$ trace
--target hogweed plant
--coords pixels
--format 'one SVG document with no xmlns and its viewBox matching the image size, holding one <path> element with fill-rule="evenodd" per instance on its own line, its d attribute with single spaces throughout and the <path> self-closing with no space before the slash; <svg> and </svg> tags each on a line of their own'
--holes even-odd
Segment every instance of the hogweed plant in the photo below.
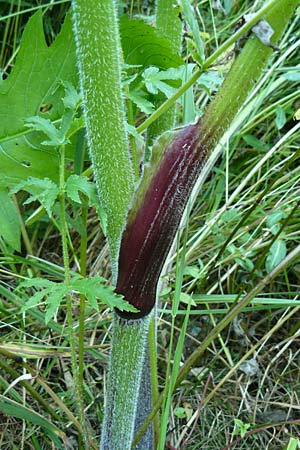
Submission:
<svg viewBox="0 0 300 450">
<path fill-rule="evenodd" d="M 0 245 L 4 256 L 1 260 L 16 274 L 17 286 L 13 294 L 1 281 L 0 294 L 21 311 L 24 324 L 28 318 L 42 322 L 60 336 L 65 335 L 59 317 L 66 321 L 68 351 L 61 350 L 61 357 L 70 356 L 72 377 L 71 389 L 77 406 L 77 418 L 28 360 L 26 355 L 49 357 L 55 352 L 50 349 L 28 348 L 25 333 L 21 352 L 12 345 L 0 346 L 0 367 L 16 380 L 10 386 L 0 377 L 5 393 L 0 396 L 0 411 L 40 427 L 56 447 L 62 449 L 70 444 L 65 432 L 55 426 L 63 413 L 78 431 L 78 448 L 98 448 L 93 439 L 86 411 L 85 397 L 91 391 L 85 382 L 85 351 L 99 360 L 103 356 L 96 348 L 85 348 L 87 308 L 98 313 L 101 302 L 113 310 L 112 337 L 103 421 L 101 425 L 100 450 L 164 450 L 173 393 L 215 339 L 219 340 L 230 367 L 228 372 L 209 393 L 207 380 L 200 406 L 204 407 L 226 380 L 265 340 L 258 340 L 235 365 L 221 337 L 222 330 L 234 321 L 257 295 L 300 256 L 299 245 L 288 253 L 284 231 L 297 211 L 298 201 L 287 212 L 277 211 L 266 220 L 271 236 L 255 266 L 239 253 L 235 260 L 247 266 L 248 275 L 259 273 L 261 261 L 266 260 L 267 276 L 260 275 L 256 286 L 245 285 L 226 302 L 233 304 L 218 322 L 210 315 L 213 326 L 204 339 L 181 366 L 181 357 L 193 304 L 190 296 L 186 296 L 187 310 L 180 310 L 186 259 L 203 237 L 198 237 L 188 246 L 189 217 L 195 196 L 224 145 L 223 137 L 232 126 L 238 127 L 254 105 L 251 95 L 260 89 L 262 76 L 269 60 L 280 61 L 279 44 L 290 36 L 284 31 L 300 0 L 271 0 L 262 4 L 261 8 L 247 13 L 228 39 L 218 46 L 218 35 L 214 36 L 216 50 L 208 56 L 205 40 L 210 38 L 201 26 L 201 4 L 197 16 L 191 0 L 157 0 L 152 25 L 140 20 L 116 15 L 124 3 L 111 0 L 72 0 L 71 9 L 56 40 L 48 47 L 45 41 L 40 11 L 32 17 L 24 31 L 16 63 L 10 74 L 0 84 L 2 179 L 0 189 Z M 171 329 L 164 388 L 159 393 L 156 360 L 156 318 L 161 276 L 167 261 L 176 259 L 176 280 L 170 313 Z M 107 237 L 112 274 L 112 283 L 99 276 L 88 276 L 87 261 L 88 206 L 96 207 L 102 230 Z M 21 250 L 21 235 L 27 255 L 33 255 L 33 239 L 27 229 L 41 218 L 52 224 L 61 239 L 62 267 L 31 256 L 27 259 L 10 254 Z M 237 229 L 262 199 L 269 195 L 270 186 L 285 178 L 285 171 L 295 159 L 294 155 L 276 168 L 276 178 L 267 184 L 227 238 L 223 239 L 212 261 L 218 261 L 225 251 L 239 252 L 231 241 Z M 273 153 L 299 130 L 300 124 L 296 122 L 247 174 L 233 194 L 226 198 L 225 210 Z M 201 85 L 207 87 L 207 78 L 213 80 L 215 95 L 200 112 L 194 97 Z M 288 299 L 285 304 L 294 308 L 265 335 L 266 340 L 300 308 Z M 18 198 L 31 206 L 37 202 L 40 206 L 24 220 L 17 205 Z M 49 420 L 24 404 L 27 392 L 50 416 Z M 279 103 L 276 109 L 276 127 L 280 130 L 285 126 L 285 114 Z M 92 171 L 84 168 L 85 131 Z M 180 312 L 185 314 L 176 344 L 175 321 Z M 79 252 L 74 247 L 70 230 L 74 227 L 80 238 Z M 22 376 L 6 362 L 7 357 L 23 370 Z M 13 388 L 16 382 L 22 383 L 23 397 Z M 209 314 L 208 294 L 197 299 L 205 303 Z M 51 397 L 51 405 L 40 395 L 40 390 Z M 217 74 L 222 67 L 227 74 L 225 81 Z M 12 49 L 16 53 L 16 34 L 10 33 L 14 38 Z M 34 448 L 41 448 L 36 439 L 32 438 Z M 10 61 L 4 66 L 4 73 L 9 72 Z M 275 78 L 273 90 L 281 85 Z M 86 178 L 93 173 L 95 183 Z M 4 61 L 5 44 L 0 57 Z M 292 93 L 286 101 L 296 99 Z M 258 114 L 252 120 L 262 120 Z M 3 42 L 9 34 L 6 29 Z"/>
<path fill-rule="evenodd" d="M 294 0 L 271 1 L 263 6 L 260 11 L 248 17 L 244 26 L 217 50 L 215 54 L 206 59 L 200 34 L 194 37 L 199 70 L 179 91 L 157 110 L 163 115 L 180 94 L 184 93 L 201 73 L 214 63 L 222 53 L 246 31 L 253 30 L 246 44 L 234 63 L 225 81 L 201 118 L 194 123 L 174 130 L 170 130 L 159 136 L 153 144 L 149 161 L 145 163 L 141 179 L 134 188 L 132 162 L 136 158 L 130 155 L 127 136 L 126 115 L 121 86 L 122 57 L 115 2 L 111 0 L 96 2 L 85 0 L 73 0 L 73 15 L 79 73 L 90 154 L 101 203 L 106 211 L 108 223 L 108 237 L 116 291 L 128 301 L 138 312 L 115 311 L 109 374 L 104 421 L 100 449 L 131 449 L 136 419 L 141 413 L 136 407 L 143 408 L 143 399 L 138 398 L 149 320 L 156 302 L 158 281 L 192 191 L 207 160 L 254 87 L 298 3 Z M 152 449 L 154 445 L 152 434 L 148 432 L 148 439 L 135 448 Z M 188 21 L 191 4 L 183 0 L 179 4 Z M 159 449 L 164 449 L 164 438 L 158 444 Z M 153 119 L 161 120 L 157 113 Z M 172 380 L 172 389 L 177 384 Z"/>
</svg>

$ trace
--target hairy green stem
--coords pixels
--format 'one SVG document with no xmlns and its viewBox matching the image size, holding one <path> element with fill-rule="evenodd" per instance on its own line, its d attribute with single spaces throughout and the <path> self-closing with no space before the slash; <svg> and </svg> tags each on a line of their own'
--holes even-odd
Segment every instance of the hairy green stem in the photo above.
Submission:
<svg viewBox="0 0 300 450">
<path fill-rule="evenodd" d="M 157 352 L 156 348 L 157 342 L 156 336 L 157 332 L 156 330 L 157 326 L 156 310 L 155 312 L 155 317 L 154 314 L 150 321 L 149 332 L 149 353 L 150 365 L 151 373 L 150 373 L 152 392 L 152 405 L 156 404 L 158 400 L 159 396 L 158 377 L 157 362 Z M 156 448 L 158 443 L 159 435 L 159 414 L 157 414 L 154 420 L 153 426 L 154 430 L 154 447 Z"/>
<path fill-rule="evenodd" d="M 99 2 L 88 0 L 73 0 L 73 17 L 80 82 L 82 94 L 89 149 L 100 200 L 107 214 L 107 232 L 111 255 L 114 279 L 116 276 L 120 237 L 123 229 L 129 203 L 133 189 L 133 176 L 129 153 L 124 107 L 121 88 L 121 70 L 122 56 L 119 33 L 114 0 L 103 0 Z"/>
<path fill-rule="evenodd" d="M 143 366 L 145 346 L 149 323 L 149 317 L 134 321 L 121 319 L 115 314 L 113 326 L 112 344 L 111 355 L 104 420 L 101 437 L 100 450 L 129 450 L 133 439 L 134 427 L 141 375 Z"/>
</svg>

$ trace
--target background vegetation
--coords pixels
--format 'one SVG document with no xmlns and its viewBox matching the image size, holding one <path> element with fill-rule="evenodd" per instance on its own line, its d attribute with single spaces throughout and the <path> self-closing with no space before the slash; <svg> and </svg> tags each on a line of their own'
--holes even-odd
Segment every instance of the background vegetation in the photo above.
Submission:
<svg viewBox="0 0 300 450">
<path fill-rule="evenodd" d="M 90 164 L 85 149 L 83 123 L 80 115 L 75 58 L 70 23 L 55 42 L 70 5 L 68 1 L 1 1 L 0 35 L 2 80 L 0 84 L 1 102 L 0 147 L 2 163 L 0 169 L 0 247 L 0 449 L 27 449 L 76 448 L 81 426 L 78 420 L 71 367 L 69 299 L 67 293 L 56 290 L 66 280 L 63 244 L 68 246 L 70 274 L 74 294 L 71 313 L 71 326 L 85 350 L 83 359 L 85 412 L 96 449 L 103 410 L 107 364 L 110 342 L 111 306 L 123 300 L 114 296 L 108 286 L 111 275 L 105 238 L 105 216 L 97 202 L 93 185 L 84 176 L 91 177 Z M 167 364 L 176 357 L 183 363 L 224 315 L 234 300 L 246 294 L 270 273 L 300 242 L 299 221 L 299 89 L 300 73 L 298 53 L 300 39 L 299 9 L 262 77 L 217 150 L 218 157 L 189 213 L 188 227 L 182 227 L 177 246 L 167 265 L 159 307 L 158 338 L 159 387 L 164 388 Z M 296 448 L 300 420 L 299 291 L 300 260 L 282 271 L 218 337 L 196 364 L 173 396 L 168 424 L 166 448 L 187 449 L 205 449 L 271 449 Z M 183 69 L 166 73 L 161 70 L 177 69 L 183 62 L 169 50 L 164 50 L 160 40 L 156 42 L 160 59 L 155 61 L 151 51 L 143 58 L 129 40 L 130 34 L 137 33 L 121 18 L 122 45 L 125 56 L 124 89 L 128 105 L 128 119 L 132 145 L 137 147 L 138 167 L 141 163 L 143 140 L 131 127 L 138 127 L 157 107 L 158 102 L 172 95 L 186 75 Z M 253 5 L 253 1 L 204 1 L 193 2 L 195 8 L 184 24 L 183 60 L 190 75 L 196 66 L 198 49 L 193 44 L 200 29 L 207 56 L 230 36 L 241 18 Z M 201 77 L 176 105 L 178 124 L 188 123 L 201 114 L 223 80 L 239 48 L 234 48 L 223 55 L 217 64 Z M 141 18 L 149 25 L 153 22 L 154 2 L 119 2 L 119 13 Z M 192 306 L 182 353 L 175 356 L 169 342 L 177 341 L 186 313 L 186 306 L 192 297 Z M 93 303 L 93 285 L 82 286 L 79 276 L 87 274 L 103 286 L 102 302 Z M 183 276 L 177 320 L 172 321 L 171 303 L 179 276 Z M 69 176 L 62 201 L 59 169 L 63 168 Z M 34 16 L 23 35 L 26 24 L 35 11 L 42 11 L 46 45 L 39 17 Z M 66 146 L 64 159 L 54 150 L 58 140 Z M 51 122 L 45 123 L 32 118 L 37 115 Z M 49 280 L 39 286 L 34 278 Z M 66 228 L 63 221 L 62 203 L 65 209 Z M 83 292 L 88 299 L 83 310 Z M 154 40 L 150 35 L 141 45 Z M 37 308 L 27 302 L 33 298 Z M 40 293 L 39 287 L 50 289 Z"/>
</svg>

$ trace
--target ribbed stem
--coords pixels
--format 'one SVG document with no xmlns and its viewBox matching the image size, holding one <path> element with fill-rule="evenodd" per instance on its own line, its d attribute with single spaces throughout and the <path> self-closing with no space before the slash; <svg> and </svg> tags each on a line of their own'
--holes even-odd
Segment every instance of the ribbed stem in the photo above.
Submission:
<svg viewBox="0 0 300 450">
<path fill-rule="evenodd" d="M 102 432 L 100 450 L 130 450 L 133 437 L 138 395 L 144 358 L 145 345 L 149 324 L 149 318 L 132 321 L 124 320 L 115 315 L 113 327 L 112 345 L 111 354 L 105 411 L 105 415 Z"/>
<path fill-rule="evenodd" d="M 87 0 L 73 0 L 73 18 L 78 64 L 89 148 L 95 178 L 97 185 L 101 203 L 105 209 L 108 221 L 107 231 L 111 254 L 114 276 L 116 276 L 116 263 L 118 254 L 120 237 L 124 224 L 129 203 L 133 189 L 133 179 L 128 147 L 128 142 L 125 124 L 125 115 L 121 89 L 121 65 L 122 57 L 118 27 L 114 1 L 110 0 L 95 1 Z"/>
<path fill-rule="evenodd" d="M 176 53 L 180 54 L 182 34 L 182 24 L 178 15 L 179 13 L 174 0 L 157 0 L 156 11 L 156 29 L 162 36 L 169 40 L 172 45 L 172 50 Z M 175 125 L 175 105 L 170 108 L 154 122 L 150 126 L 147 131 L 147 141 L 148 145 L 152 145 L 154 139 L 165 131 L 172 129 Z M 158 107 L 166 99 L 165 96 L 161 95 L 161 99 L 154 100 L 154 104 Z"/>
</svg>

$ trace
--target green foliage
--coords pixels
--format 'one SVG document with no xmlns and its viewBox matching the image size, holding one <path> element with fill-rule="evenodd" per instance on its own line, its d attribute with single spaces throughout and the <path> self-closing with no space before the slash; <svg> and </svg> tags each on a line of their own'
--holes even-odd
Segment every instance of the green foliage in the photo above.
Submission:
<svg viewBox="0 0 300 450">
<path fill-rule="evenodd" d="M 35 201 L 39 201 L 46 210 L 48 214 L 51 218 L 53 206 L 59 194 L 59 189 L 57 185 L 52 181 L 48 177 L 43 179 L 30 177 L 25 181 L 23 181 L 15 186 L 12 190 L 12 193 L 16 193 L 21 190 L 26 191 L 32 195 L 24 201 L 24 204 L 28 204 Z"/>
<path fill-rule="evenodd" d="M 189 48 L 193 55 L 195 60 L 200 64 L 204 61 L 205 57 L 205 51 L 199 27 L 198 22 L 195 16 L 195 13 L 191 4 L 190 0 L 179 0 L 178 2 L 181 7 L 184 14 L 184 18 L 188 25 L 191 32 L 192 39 L 189 39 Z"/>
<path fill-rule="evenodd" d="M 291 24 L 279 58 L 274 56 L 276 62 L 248 106 L 244 104 L 239 118 L 226 138 L 226 158 L 220 158 L 217 166 L 195 203 L 190 221 L 189 240 L 182 274 L 184 282 L 176 298 L 177 312 L 176 327 L 182 328 L 182 315 L 187 316 L 184 303 L 195 301 L 197 307 L 192 309 L 188 327 L 192 340 L 176 349 L 175 373 L 178 368 L 178 361 L 196 369 L 189 378 L 188 395 L 193 393 L 194 379 L 202 387 L 203 377 L 199 378 L 199 352 L 191 365 L 189 356 L 195 346 L 205 348 L 209 326 L 215 330 L 212 357 L 206 353 L 205 367 L 214 374 L 214 387 L 203 395 L 203 409 L 209 400 L 211 406 L 198 426 L 189 445 L 198 449 L 200 438 L 206 448 L 222 448 L 227 444 L 224 429 L 228 427 L 228 417 L 236 415 L 239 399 L 232 383 L 223 384 L 230 400 L 220 403 L 212 397 L 218 390 L 218 382 L 225 383 L 229 367 L 224 370 L 223 351 L 216 343 L 222 317 L 256 285 L 277 266 L 286 250 L 297 245 L 299 236 L 299 211 L 294 214 L 271 246 L 270 242 L 279 231 L 292 206 L 299 198 L 298 153 L 291 164 L 280 172 L 298 144 L 298 136 L 293 134 L 261 164 L 268 150 L 294 126 L 299 115 L 296 93 L 300 79 L 297 58 L 290 51 L 294 43 L 295 25 Z M 59 162 L 59 146 L 65 142 L 71 169 L 77 130 L 84 136 L 83 117 L 75 113 L 80 99 L 77 92 L 75 57 L 67 49 L 72 42 L 70 27 L 63 26 L 62 35 L 48 49 L 44 44 L 42 21 L 33 17 L 26 28 L 17 60 L 8 78 L 0 83 L 1 102 L 0 147 L 2 165 L 0 171 L 2 179 L 7 175 L 7 179 L 0 191 L 0 242 L 4 253 L 1 257 L 1 294 L 0 311 L 3 327 L 1 351 L 6 342 L 37 341 L 45 350 L 48 332 L 44 324 L 46 315 L 47 326 L 54 331 L 50 341 L 55 347 L 48 363 L 40 366 L 40 375 L 63 402 L 63 407 L 52 398 L 58 412 L 72 410 L 76 378 L 72 378 L 72 390 L 59 381 L 66 375 L 57 358 L 61 345 L 72 345 L 66 330 L 74 327 L 76 353 L 80 342 L 89 355 L 83 366 L 87 382 L 85 388 L 90 406 L 86 412 L 94 428 L 103 420 L 101 411 L 93 409 L 98 400 L 101 380 L 89 383 L 88 377 L 97 362 L 90 357 L 108 359 L 99 349 L 85 349 L 95 330 L 102 288 L 107 288 L 106 282 L 71 275 L 71 287 L 59 282 L 64 279 L 65 270 L 60 261 L 60 251 L 53 253 L 58 245 L 57 229 L 46 223 L 49 239 L 41 241 L 45 227 L 43 222 L 27 229 L 35 256 L 5 255 L 6 251 L 20 250 L 20 223 L 26 219 L 29 208 L 19 212 L 11 193 L 24 190 L 30 193 L 26 203 L 37 201 L 61 224 L 57 178 Z M 172 66 L 187 71 L 185 81 L 195 75 L 197 67 L 194 63 L 182 68 L 179 55 L 170 58 L 158 41 L 151 37 L 152 29 L 141 21 L 125 20 L 123 51 L 129 61 L 131 50 L 137 63 L 135 67 L 124 66 L 123 95 L 133 103 L 133 119 L 126 128 L 142 145 L 144 140 L 133 125 L 142 123 L 139 111 L 151 115 L 157 107 L 156 97 L 169 95 L 179 80 L 162 79 Z M 297 288 L 299 256 L 293 265 L 287 265 L 263 286 L 249 305 L 240 310 L 243 329 L 249 340 L 246 349 L 228 334 L 228 352 L 233 351 L 234 363 L 249 349 L 254 351 L 260 339 L 261 370 L 277 351 L 276 338 L 287 343 L 290 338 L 288 365 L 293 363 L 294 340 L 293 333 L 297 331 L 296 315 L 269 340 L 263 341 L 267 327 L 280 320 L 281 308 L 287 314 L 299 305 Z M 70 266 L 84 267 L 86 257 L 89 270 L 96 252 L 97 266 L 107 262 L 106 256 L 100 260 L 94 240 L 99 224 L 85 218 L 87 204 L 97 207 L 105 222 L 106 217 L 99 204 L 95 187 L 86 177 L 67 174 L 59 192 L 67 199 L 65 217 L 69 225 L 81 233 L 81 239 L 68 232 Z M 68 427 L 73 436 L 82 434 L 70 414 L 67 419 L 62 416 L 57 429 L 48 432 L 44 422 L 45 412 L 36 404 L 32 407 L 32 398 L 27 393 L 25 406 L 17 390 L 12 388 L 7 392 L 19 403 L 12 406 L 8 398 L 0 398 L 0 408 L 3 413 L 22 420 L 13 420 L 17 428 L 5 428 L 4 439 L 9 438 L 8 448 L 19 443 L 23 419 L 26 423 L 24 438 L 36 448 L 49 445 L 51 439 L 55 448 L 67 448 L 69 443 L 61 431 Z M 204 111 L 212 93 L 218 89 L 223 79 L 219 72 L 219 62 L 213 67 L 209 56 L 211 71 L 202 74 L 186 96 L 183 123 L 191 122 Z M 281 380 L 279 395 L 275 385 L 270 402 L 278 395 L 288 404 L 299 383 L 296 366 L 280 373 L 280 364 L 273 364 L 267 380 Z M 243 6 L 228 0 L 216 3 L 232 13 L 226 18 L 218 9 L 215 25 L 221 42 L 233 28 L 233 22 L 245 13 Z M 31 276 L 32 272 L 50 277 L 50 285 L 44 279 L 21 289 L 22 295 L 12 291 L 20 276 Z M 49 320 L 66 302 L 68 295 L 77 313 L 73 325 L 66 326 L 66 315 L 61 309 L 54 321 Z M 135 338 L 128 329 L 128 336 L 124 337 L 126 349 L 120 359 L 120 347 L 116 346 L 116 363 L 120 370 L 126 371 L 129 340 Z M 253 434 L 242 447 L 261 448 L 268 438 L 261 432 L 258 440 Z M 165 281 L 168 285 L 164 294 L 174 293 L 173 279 L 177 278 L 170 263 L 170 271 Z M 98 342 L 109 344 L 107 328 L 100 325 L 96 329 Z M 119 394 L 121 419 L 128 403 L 127 386 Z M 190 33 L 188 38 L 190 53 L 187 57 L 201 62 Z M 16 30 L 18 21 L 23 29 L 25 15 L 14 15 L 10 20 L 11 30 Z M 207 30 L 211 35 L 210 13 L 207 1 L 203 6 Z M 47 36 L 53 37 L 49 19 L 50 9 L 44 17 Z M 1 389 L 9 384 L 9 374 L 1 369 Z M 240 436 L 249 430 L 243 422 L 235 427 L 236 434 Z M 299 440 L 291 438 L 285 449 L 293 450 L 299 447 Z M 80 295 L 89 307 L 77 315 Z M 182 408 L 174 408 L 175 417 L 189 419 Z M 210 413 L 221 411 L 225 411 L 217 425 Z M 164 308 L 160 311 L 168 322 L 173 310 Z M 260 194 L 274 178 L 276 182 L 261 199 Z M 161 323 L 164 339 L 170 337 L 164 319 Z M 41 94 L 30 111 L 23 109 L 37 97 L 37 91 Z M 3 38 L 3 48 L 17 49 L 18 43 L 5 43 Z M 181 399 L 187 395 L 183 387 L 175 383 Z M 136 377 L 132 375 L 132 398 L 136 393 Z M 123 448 L 124 432 L 120 429 L 118 445 Z M 77 336 L 81 321 L 89 325 Z M 209 39 L 206 52 L 212 51 L 214 43 Z M 165 361 L 159 366 L 160 374 L 165 375 Z M 70 353 L 62 348 L 68 367 Z M 7 123 L 8 135 L 2 134 L 3 123 Z M 167 431 L 168 414 L 164 414 L 164 426 Z M 229 235 L 228 246 L 218 253 Z M 143 74 L 151 74 L 148 80 L 149 92 Z M 27 314 L 18 316 L 22 304 Z M 295 435 L 291 425 L 287 425 L 289 435 Z M 217 328 L 209 322 L 209 317 L 215 318 Z M 264 393 L 263 382 L 256 397 Z M 138 337 L 132 347 L 141 347 Z M 199 296 L 199 292 L 210 292 L 215 294 Z M 20 117 L 13 112 L 14 108 L 21 110 Z M 36 212 L 45 217 L 41 206 Z M 106 323 L 107 315 L 102 315 L 101 322 Z M 141 35 L 131 39 L 135 30 Z M 120 379 L 114 379 L 118 391 Z M 173 8 L 174 15 L 178 16 L 178 8 Z M 165 295 L 164 300 L 170 301 L 171 295 Z M 18 194 L 17 199 L 24 199 L 24 194 Z M 246 177 L 255 168 L 251 178 Z M 10 194 L 6 186 L 13 187 Z M 112 292 L 111 305 L 115 304 Z M 40 63 L 42 70 L 35 70 Z M 59 6 L 54 6 L 55 15 Z M 257 270 L 256 265 L 265 269 Z"/>
<path fill-rule="evenodd" d="M 62 99 L 63 95 L 63 87 L 61 81 L 68 82 L 75 86 L 77 85 L 77 76 L 75 68 L 75 49 L 70 19 L 67 17 L 60 33 L 52 45 L 48 47 L 45 41 L 41 12 L 37 12 L 29 21 L 24 31 L 16 63 L 9 77 L 0 84 L 1 101 L 0 106 L 0 128 L 1 176 L 6 178 L 11 185 L 30 176 L 43 178 L 46 176 L 54 181 L 58 179 L 59 158 L 57 153 L 51 146 L 42 145 L 43 135 L 39 131 L 39 127 L 55 133 L 53 126 L 48 121 L 60 121 L 65 109 Z M 34 131 L 26 126 L 26 119 L 39 115 L 40 119 L 33 119 Z"/>
<path fill-rule="evenodd" d="M 234 426 L 233 435 L 238 435 L 242 437 L 243 438 L 247 433 L 251 425 L 248 423 L 244 423 L 242 420 L 234 418 Z"/>
<path fill-rule="evenodd" d="M 151 66 L 155 66 L 162 70 L 165 70 L 171 67 L 179 67 L 183 62 L 179 55 L 175 53 L 171 43 L 165 38 L 153 27 L 140 20 L 130 20 L 127 16 L 123 16 L 120 20 L 120 29 L 121 41 L 125 64 L 141 66 L 141 71 L 146 68 Z"/>
<path fill-rule="evenodd" d="M 83 278 L 79 276 L 72 278 L 70 285 L 55 282 L 41 278 L 36 278 L 24 281 L 19 284 L 17 291 L 23 290 L 25 288 L 42 288 L 34 293 L 24 304 L 21 310 L 23 312 L 38 305 L 44 301 L 45 307 L 45 323 L 47 324 L 56 314 L 59 307 L 66 297 L 74 294 L 81 294 L 87 299 L 90 306 L 98 311 L 99 307 L 97 299 L 102 303 L 107 305 L 112 309 L 115 307 L 124 311 L 136 312 L 137 310 L 124 300 L 122 296 L 114 293 L 113 287 L 107 285 L 107 281 L 103 278 L 98 276 L 89 278 Z"/>
<path fill-rule="evenodd" d="M 106 233 L 106 216 L 104 211 L 99 202 L 95 184 L 89 181 L 86 176 L 73 174 L 69 177 L 64 184 L 63 190 L 70 201 L 79 204 L 85 204 L 84 197 L 87 198 L 89 206 L 95 207 L 100 221 L 103 232 Z M 11 191 L 12 193 L 16 193 L 22 190 L 32 194 L 29 198 L 24 201 L 24 204 L 28 204 L 37 200 L 44 207 L 49 217 L 51 217 L 54 211 L 54 206 L 59 196 L 60 192 L 59 186 L 51 180 L 47 178 L 42 179 L 38 178 L 29 177 L 28 180 L 22 182 L 16 185 Z M 6 226 L 4 222 L 3 226 Z M 6 237 L 3 235 L 6 241 Z M 79 194 L 84 194 L 83 196 Z"/>
<path fill-rule="evenodd" d="M 277 129 L 280 130 L 283 128 L 286 122 L 286 115 L 284 109 L 280 108 L 282 107 L 277 107 L 275 113 L 276 113 L 275 122 Z"/>
<path fill-rule="evenodd" d="M 284 449 L 285 450 L 296 450 L 300 448 L 300 440 L 295 438 L 291 437 L 288 444 L 287 445 Z"/>
<path fill-rule="evenodd" d="M 287 249 L 285 241 L 282 239 L 278 239 L 274 241 L 274 242 L 271 246 L 268 253 L 266 260 L 266 264 L 265 265 L 267 273 L 270 273 L 285 257 L 287 253 Z"/>
<path fill-rule="evenodd" d="M 17 209 L 15 203 L 9 194 L 6 188 L 0 186 L 0 218 L 1 216 L 0 225 L 0 235 L 3 239 L 12 249 L 16 251 L 20 251 L 21 244 L 20 240 L 20 236 L 21 232 Z"/>
<path fill-rule="evenodd" d="M 161 71 L 156 67 L 149 67 L 144 71 L 142 75 L 147 89 L 151 94 L 158 94 L 159 91 L 165 94 L 167 98 L 171 97 L 174 93 L 177 90 L 168 84 L 163 81 L 166 80 L 179 80 L 183 74 L 177 69 L 171 68 L 165 71 Z"/>
</svg>

